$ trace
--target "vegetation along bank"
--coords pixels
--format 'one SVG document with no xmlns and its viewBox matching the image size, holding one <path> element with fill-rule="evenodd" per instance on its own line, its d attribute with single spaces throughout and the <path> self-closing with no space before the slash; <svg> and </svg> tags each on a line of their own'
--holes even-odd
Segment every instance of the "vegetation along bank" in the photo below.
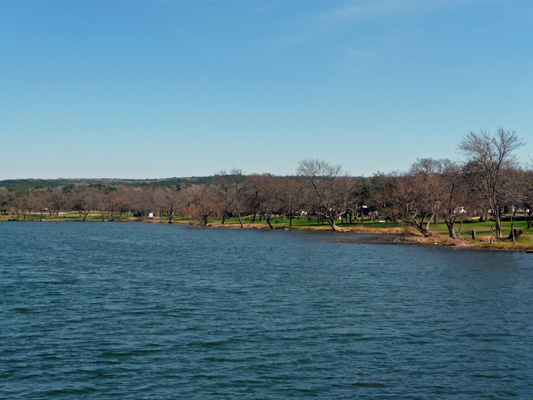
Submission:
<svg viewBox="0 0 533 400">
<path fill-rule="evenodd" d="M 244 175 L 241 171 L 222 172 L 211 177 L 141 181 L 135 180 L 18 180 L 0 181 L 0 221 L 46 221 L 50 220 L 179 222 L 209 226 L 279 229 L 319 229 L 396 235 L 397 242 L 402 242 L 524 251 L 533 250 L 533 169 L 516 161 L 514 151 L 524 144 L 516 133 L 502 128 L 493 134 L 485 131 L 469 133 L 458 146 L 464 159 L 456 163 L 448 160 L 418 159 L 407 173 L 375 174 L 372 178 L 343 175 L 341 168 L 320 160 L 307 159 L 300 162 L 295 176 L 276 176 L 268 173 Z"/>
</svg>

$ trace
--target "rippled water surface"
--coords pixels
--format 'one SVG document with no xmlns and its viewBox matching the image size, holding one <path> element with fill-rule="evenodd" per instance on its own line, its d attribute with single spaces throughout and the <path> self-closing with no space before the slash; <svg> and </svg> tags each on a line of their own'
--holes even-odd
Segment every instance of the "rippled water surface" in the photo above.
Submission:
<svg viewBox="0 0 533 400">
<path fill-rule="evenodd" d="M 0 234 L 0 398 L 13 399 L 83 398 L 106 399 L 281 399 L 288 398 L 353 399 L 357 398 L 396 399 L 480 399 L 533 398 L 533 255 L 473 252 L 404 246 L 332 243 L 330 234 L 276 231 L 207 229 L 151 224 L 89 223 L 1 223 Z"/>
</svg>

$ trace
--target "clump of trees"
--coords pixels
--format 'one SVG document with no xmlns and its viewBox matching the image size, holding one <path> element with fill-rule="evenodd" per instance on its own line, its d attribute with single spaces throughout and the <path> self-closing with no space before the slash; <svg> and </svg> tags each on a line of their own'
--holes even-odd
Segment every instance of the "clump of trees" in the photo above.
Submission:
<svg viewBox="0 0 533 400">
<path fill-rule="evenodd" d="M 502 239 L 502 220 L 506 207 L 517 209 L 522 204 L 518 199 L 522 196 L 521 191 L 527 182 L 520 181 L 522 176 L 519 172 L 519 167 L 513 152 L 523 144 L 514 131 L 506 131 L 501 127 L 494 136 L 482 130 L 478 133 L 470 132 L 463 140 L 460 145 L 460 149 L 467 158 L 463 175 L 473 189 L 483 200 L 482 204 L 485 204 L 486 211 L 490 211 L 494 222 L 494 228 L 490 227 L 496 239 Z"/>
<path fill-rule="evenodd" d="M 273 217 L 288 219 L 291 227 L 295 218 L 312 218 L 319 224 L 327 224 L 334 231 L 338 231 L 338 222 L 357 223 L 367 219 L 381 219 L 411 227 L 425 236 L 431 236 L 430 225 L 439 219 L 445 222 L 450 238 L 459 238 L 464 219 L 476 216 L 488 222 L 496 240 L 505 239 L 501 226 L 505 215 L 512 219 L 510 237 L 514 242 L 519 234 L 514 228 L 514 222 L 520 212 L 526 217 L 528 230 L 533 226 L 533 171 L 518 163 L 514 151 L 524 144 L 514 131 L 507 131 L 502 128 L 493 134 L 483 130 L 467 134 L 458 147 L 464 159 L 460 162 L 452 162 L 448 160 L 418 159 L 406 173 L 377 174 L 372 177 L 354 177 L 343 173 L 341 167 L 320 160 L 306 159 L 298 164 L 296 176 L 277 176 L 269 174 L 244 175 L 241 170 L 222 171 L 204 183 L 190 183 L 184 180 L 178 185 L 166 186 L 147 184 L 135 186 L 125 184 L 79 183 L 52 188 L 32 188 L 0 187 L 0 211 L 16 218 L 36 215 L 42 220 L 46 214 L 57 217 L 64 211 L 75 211 L 84 222 L 92 212 L 98 212 L 102 221 L 114 221 L 125 216 L 145 220 L 154 215 L 165 216 L 171 224 L 177 216 L 188 218 L 192 224 L 208 225 L 210 218 L 219 218 L 223 225 L 229 217 L 237 217 L 243 227 L 242 216 L 250 216 L 253 222 L 264 221 L 274 230 Z"/>
</svg>

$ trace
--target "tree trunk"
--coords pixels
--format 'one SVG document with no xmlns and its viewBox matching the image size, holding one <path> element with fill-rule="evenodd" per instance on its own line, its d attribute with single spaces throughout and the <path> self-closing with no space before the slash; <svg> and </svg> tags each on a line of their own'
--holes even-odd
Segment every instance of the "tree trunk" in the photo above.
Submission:
<svg viewBox="0 0 533 400">
<path fill-rule="evenodd" d="M 423 237 L 428 237 L 432 236 L 431 232 L 429 232 L 429 230 L 424 227 L 424 217 L 420 222 L 415 219 L 417 218 L 412 218 L 410 219 L 402 219 L 403 222 L 410 226 L 415 228 L 417 230 L 425 236 Z"/>
<path fill-rule="evenodd" d="M 428 220 L 427 224 L 426 225 L 426 231 L 430 232 L 429 231 L 430 225 L 435 218 L 436 221 L 436 214 L 432 214 Z"/>
<path fill-rule="evenodd" d="M 274 229 L 274 228 L 270 221 L 271 217 L 271 214 L 266 214 L 265 217 L 266 220 L 270 228 L 270 229 Z"/>
<path fill-rule="evenodd" d="M 514 226 L 517 207 L 514 207 L 514 210 L 511 217 L 511 237 L 514 245 L 515 243 L 516 245 L 516 238 Z"/>
<path fill-rule="evenodd" d="M 242 220 L 241 215 L 239 212 L 238 216 L 241 228 L 245 228 L 244 227 Z"/>
<path fill-rule="evenodd" d="M 495 236 L 497 240 L 503 239 L 502 238 L 502 222 L 501 217 L 502 216 L 498 215 L 496 216 L 495 217 L 495 228 L 496 234 Z"/>
<path fill-rule="evenodd" d="M 326 219 L 333 231 L 339 231 L 339 229 L 335 223 L 335 219 L 331 215 L 327 215 L 326 218 Z"/>
<path fill-rule="evenodd" d="M 496 215 L 494 211 L 494 208 L 492 208 L 493 212 L 492 211 L 492 216 L 495 221 L 495 227 L 492 226 L 491 222 L 488 217 L 488 211 L 485 212 L 486 220 L 487 224 L 488 224 L 492 234 L 495 238 L 498 238 L 498 229 L 497 231 L 498 225 L 498 221 L 496 217 Z M 496 226 L 496 230 L 495 228 Z"/>
<path fill-rule="evenodd" d="M 415 224 L 410 226 L 416 227 L 414 228 L 418 230 L 418 231 L 424 235 L 424 237 L 428 237 L 432 236 L 432 233 L 430 232 L 425 228 L 421 225 Z"/>
<path fill-rule="evenodd" d="M 445 221 L 445 222 L 447 226 L 450 238 L 455 239 L 457 239 L 457 236 L 454 230 L 454 225 L 453 221 Z"/>
</svg>

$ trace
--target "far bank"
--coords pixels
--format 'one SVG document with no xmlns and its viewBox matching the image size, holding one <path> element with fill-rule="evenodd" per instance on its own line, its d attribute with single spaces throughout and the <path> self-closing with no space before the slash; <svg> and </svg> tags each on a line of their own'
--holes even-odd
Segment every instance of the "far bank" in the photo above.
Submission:
<svg viewBox="0 0 533 400">
<path fill-rule="evenodd" d="M 522 233 L 515 243 L 509 238 L 495 242 L 488 221 L 467 220 L 458 226 L 458 239 L 451 239 L 447 234 L 447 227 L 441 220 L 429 225 L 431 236 L 426 238 L 410 227 L 380 220 L 365 220 L 353 222 L 343 221 L 337 222 L 340 232 L 331 232 L 336 241 L 355 243 L 403 244 L 429 246 L 442 246 L 459 249 L 486 250 L 490 251 L 533 252 L 533 230 L 528 229 L 525 221 L 516 221 L 513 228 Z M 223 221 L 216 218 L 208 219 L 206 228 L 245 229 L 268 229 L 303 230 L 327 232 L 332 230 L 326 222 L 310 218 L 292 219 L 292 226 L 287 218 L 279 217 L 270 219 L 269 224 L 263 219 L 247 216 L 240 219 L 236 217 L 227 218 Z M 170 222 L 167 217 L 138 218 L 131 215 L 121 215 L 114 218 L 107 218 L 99 212 L 94 212 L 84 218 L 75 212 L 63 212 L 58 215 L 28 215 L 15 217 L 9 216 L 0 216 L 0 222 L 6 221 L 29 222 L 48 222 L 52 221 L 88 223 L 95 222 L 166 223 Z M 375 235 L 370 238 L 350 238 L 344 237 L 343 233 L 357 233 Z M 174 223 L 183 224 L 192 224 L 188 218 L 174 218 Z M 504 231 L 508 235 L 511 229 L 511 222 L 504 221 Z"/>
</svg>

